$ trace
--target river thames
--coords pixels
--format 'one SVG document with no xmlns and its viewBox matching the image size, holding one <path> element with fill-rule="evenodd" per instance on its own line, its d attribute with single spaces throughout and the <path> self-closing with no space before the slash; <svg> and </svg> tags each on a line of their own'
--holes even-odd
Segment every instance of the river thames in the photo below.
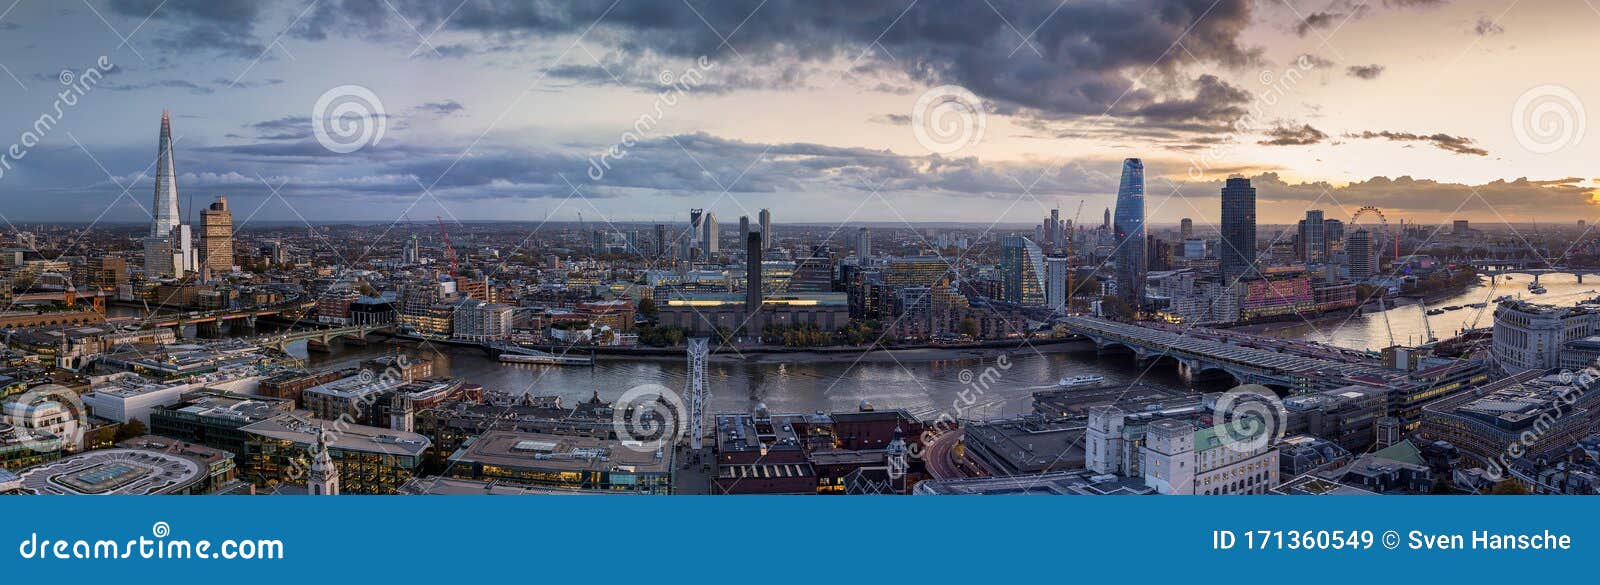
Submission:
<svg viewBox="0 0 1600 585">
<path fill-rule="evenodd" d="M 1061 377 L 1090 374 L 1105 376 L 1107 384 L 1144 383 L 1168 388 L 1182 385 L 1173 367 L 1158 365 L 1144 372 L 1127 356 L 1100 357 L 1086 344 L 1065 344 L 1034 349 L 1026 346 L 1004 353 L 1010 368 L 999 368 L 998 353 L 931 359 L 925 356 L 875 353 L 857 361 L 858 355 L 833 356 L 825 361 L 809 359 L 785 363 L 783 355 L 763 355 L 747 361 L 734 356 L 716 356 L 708 365 L 713 411 L 744 411 L 764 402 L 774 413 L 855 410 L 864 399 L 878 408 L 904 408 L 924 419 L 946 414 L 975 418 L 992 418 L 1031 411 L 1031 392 L 1053 387 Z M 687 370 L 683 359 L 636 359 L 600 358 L 592 368 L 503 364 L 474 349 L 375 343 L 367 347 L 339 346 L 331 353 L 306 354 L 303 342 L 290 348 L 313 369 L 353 364 L 365 358 L 397 351 L 434 360 L 436 374 L 460 377 L 494 390 L 560 396 L 568 402 L 587 399 L 596 391 L 603 400 L 615 400 L 635 385 L 658 384 L 682 392 Z M 1387 346 L 1391 328 L 1397 343 L 1418 343 L 1425 337 L 1421 306 L 1406 300 L 1407 304 L 1339 319 L 1277 324 L 1260 333 L 1285 338 L 1321 342 L 1354 349 L 1375 350 Z M 1540 280 L 1550 292 L 1532 296 L 1525 288 L 1532 277 L 1518 274 L 1491 287 L 1487 281 L 1428 305 L 1431 309 L 1457 305 L 1463 308 L 1428 318 L 1436 337 L 1452 336 L 1458 329 L 1492 325 L 1493 298 L 1508 295 L 1568 306 L 1593 297 L 1600 283 L 1580 284 L 1571 275 L 1544 275 Z M 993 381 L 984 388 L 970 381 L 994 366 Z M 1480 310 L 1465 305 L 1478 302 L 1490 303 Z"/>
</svg>

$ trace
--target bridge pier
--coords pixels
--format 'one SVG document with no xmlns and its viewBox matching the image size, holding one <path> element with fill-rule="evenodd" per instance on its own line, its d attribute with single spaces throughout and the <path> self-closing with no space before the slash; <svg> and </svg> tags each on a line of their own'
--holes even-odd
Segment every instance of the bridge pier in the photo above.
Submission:
<svg viewBox="0 0 1600 585">
<path fill-rule="evenodd" d="M 333 343 L 337 336 L 329 335 L 324 335 L 307 339 L 307 348 L 308 352 L 313 351 L 323 353 L 327 353 L 331 352 Z"/>
<path fill-rule="evenodd" d="M 196 323 L 196 336 L 201 338 L 214 339 L 223 337 L 221 323 L 219 320 Z"/>
</svg>

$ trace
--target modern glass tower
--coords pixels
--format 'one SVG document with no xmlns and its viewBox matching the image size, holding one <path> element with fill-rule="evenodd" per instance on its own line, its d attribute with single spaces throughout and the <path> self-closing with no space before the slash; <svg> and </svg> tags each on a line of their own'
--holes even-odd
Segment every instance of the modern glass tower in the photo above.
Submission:
<svg viewBox="0 0 1600 585">
<path fill-rule="evenodd" d="M 1001 238 L 1001 252 L 1002 293 L 1005 302 L 1028 307 L 1040 307 L 1046 305 L 1045 267 L 1043 250 L 1028 237 L 1009 235 Z"/>
<path fill-rule="evenodd" d="M 1221 192 L 1221 227 L 1222 245 L 1219 253 L 1221 269 L 1225 284 L 1230 286 L 1240 279 L 1249 279 L 1255 277 L 1256 239 L 1256 191 L 1248 179 L 1240 177 L 1228 178 Z"/>
<path fill-rule="evenodd" d="M 762 208 L 758 214 L 758 220 L 762 241 L 761 246 L 764 250 L 772 249 L 772 223 L 771 214 L 768 209 Z"/>
<path fill-rule="evenodd" d="M 171 133 L 170 112 L 164 111 L 162 115 L 156 169 L 154 201 L 151 210 L 153 218 L 150 233 L 144 240 L 146 274 L 153 277 L 170 276 L 181 276 L 185 270 L 193 270 L 195 260 L 188 227 L 182 224 L 179 208 Z"/>
<path fill-rule="evenodd" d="M 1113 228 L 1115 236 L 1115 274 L 1118 296 L 1136 308 L 1141 304 L 1148 259 L 1146 253 L 1143 165 L 1141 159 L 1129 158 L 1124 160 L 1119 188 L 1117 194 Z"/>
</svg>

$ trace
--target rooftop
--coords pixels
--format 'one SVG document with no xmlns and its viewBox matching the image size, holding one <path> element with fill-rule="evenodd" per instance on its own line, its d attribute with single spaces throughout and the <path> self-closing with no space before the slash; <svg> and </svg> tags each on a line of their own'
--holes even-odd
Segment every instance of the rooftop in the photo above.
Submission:
<svg viewBox="0 0 1600 585">
<path fill-rule="evenodd" d="M 662 451 L 642 452 L 629 447 L 623 441 L 586 437 L 496 430 L 487 432 L 470 441 L 449 458 L 454 463 L 478 463 L 505 468 L 568 471 L 626 471 L 652 473 L 671 473 L 671 455 Z"/>
<path fill-rule="evenodd" d="M 419 434 L 395 430 L 359 425 L 341 425 L 338 432 L 328 433 L 331 448 L 342 451 L 374 453 L 420 457 L 432 444 L 428 438 Z M 312 418 L 305 413 L 297 412 L 283 415 L 242 427 L 245 432 L 310 447 L 315 444 L 323 429 L 336 423 Z"/>
<path fill-rule="evenodd" d="M 251 423 L 265 420 L 292 410 L 292 401 L 265 398 L 223 393 L 202 393 L 191 398 L 188 402 L 174 406 L 171 410 L 205 418 L 222 419 Z"/>
<path fill-rule="evenodd" d="M 25 493 L 51 495 L 156 495 L 180 492 L 205 478 L 209 471 L 201 462 L 178 453 L 136 448 L 116 448 L 82 453 L 30 468 L 21 473 L 21 491 Z"/>
<path fill-rule="evenodd" d="M 925 480 L 917 483 L 913 490 L 914 495 L 1146 495 L 1156 493 L 1139 478 L 1127 478 L 1112 474 L 1096 475 L 1087 470 L 1079 469 L 1070 471 L 1031 475 L 1007 476 L 945 480 Z"/>
</svg>

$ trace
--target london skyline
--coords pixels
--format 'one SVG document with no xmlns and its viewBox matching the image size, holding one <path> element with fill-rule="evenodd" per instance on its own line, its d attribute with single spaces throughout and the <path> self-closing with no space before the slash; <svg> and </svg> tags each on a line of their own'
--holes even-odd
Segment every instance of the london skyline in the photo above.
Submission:
<svg viewBox="0 0 1600 585">
<path fill-rule="evenodd" d="M 786 222 L 1032 222 L 1056 206 L 1093 215 L 1114 205 L 1121 159 L 1146 160 L 1149 222 L 1160 226 L 1188 216 L 1215 226 L 1223 179 L 1241 173 L 1259 190 L 1262 224 L 1289 223 L 1312 207 L 1339 218 L 1372 204 L 1409 221 L 1564 222 L 1595 217 L 1582 105 L 1600 86 L 1576 74 L 1582 35 L 1551 33 L 1600 22 L 1600 15 L 1581 3 L 1433 1 L 1333 2 L 1147 1 L 1056 8 L 1053 3 L 997 2 L 992 9 L 905 2 L 804 6 L 781 3 L 610 3 L 532 10 L 478 1 L 449 6 L 401 1 L 369 11 L 332 3 L 301 5 L 120 1 L 61 6 L 18 1 L 0 15 L 0 92 L 16 105 L 0 119 L 24 133 L 50 108 L 65 69 L 80 75 L 107 56 L 106 74 L 21 157 L 10 156 L 0 184 L 0 212 L 10 221 L 148 221 L 155 119 L 172 109 L 178 188 L 198 202 L 228 196 L 243 225 L 298 219 L 392 221 L 400 217 L 574 221 L 578 213 L 620 222 L 682 222 L 691 206 L 731 219 L 767 207 Z M 348 153 L 318 143 L 313 115 L 320 97 L 350 84 L 367 90 L 383 104 L 369 112 L 384 130 Z M 982 106 L 972 140 L 953 145 L 918 139 L 918 100 L 947 85 L 970 93 Z M 593 178 L 594 161 L 624 142 L 603 178 Z M 852 27 L 820 26 L 823 19 L 848 16 Z M 938 24 L 960 18 L 960 35 Z M 21 203 L 48 197 L 48 207 Z"/>
</svg>

